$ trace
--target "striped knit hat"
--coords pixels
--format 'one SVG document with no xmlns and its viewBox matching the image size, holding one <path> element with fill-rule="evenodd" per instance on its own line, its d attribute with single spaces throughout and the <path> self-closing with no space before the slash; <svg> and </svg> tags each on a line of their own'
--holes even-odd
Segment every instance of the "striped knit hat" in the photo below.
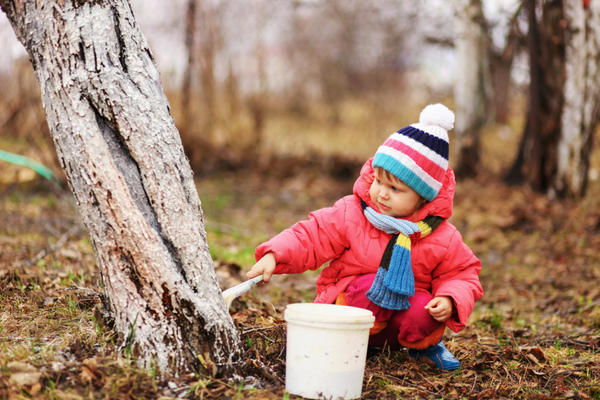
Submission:
<svg viewBox="0 0 600 400">
<path fill-rule="evenodd" d="M 455 117 L 453 112 L 443 105 L 439 103 L 426 106 L 420 114 L 419 122 L 408 126 L 393 133 L 377 150 L 373 162 L 373 167 L 380 167 L 388 171 L 414 190 L 424 198 L 430 201 L 437 196 L 441 188 L 448 165 L 449 141 L 447 131 L 453 129 Z"/>
</svg>

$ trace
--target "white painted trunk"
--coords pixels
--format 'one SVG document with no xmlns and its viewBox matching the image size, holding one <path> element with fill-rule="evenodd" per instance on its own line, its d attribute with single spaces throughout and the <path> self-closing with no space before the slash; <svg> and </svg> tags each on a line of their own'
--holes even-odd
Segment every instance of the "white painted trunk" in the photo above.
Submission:
<svg viewBox="0 0 600 400">
<path fill-rule="evenodd" d="M 132 348 L 142 367 L 156 365 L 163 373 L 176 374 L 189 370 L 201 357 L 227 370 L 240 356 L 239 336 L 222 299 L 208 248 L 200 203 L 189 166 L 149 49 L 126 0 L 81 1 L 73 0 L 0 0 L 0 5 L 8 16 L 18 37 L 28 51 L 41 87 L 43 103 L 59 157 L 94 247 L 104 282 L 108 306 L 115 323 L 115 329 Z"/>
<path fill-rule="evenodd" d="M 590 0 L 588 8 L 584 8 L 581 0 L 564 0 L 564 11 L 567 24 L 566 55 L 566 79 L 564 87 L 564 106 L 561 118 L 561 132 L 558 147 L 557 171 L 554 190 L 570 197 L 577 197 L 583 194 L 586 186 L 592 136 L 598 121 L 600 101 L 600 26 L 600 2 Z"/>
<path fill-rule="evenodd" d="M 457 166 L 464 162 L 472 165 L 471 161 L 460 159 L 464 157 L 473 157 L 467 153 L 473 151 L 478 151 L 478 133 L 489 117 L 489 103 L 492 93 L 487 45 L 487 35 L 482 26 L 483 18 L 481 0 L 454 0 L 453 4 L 455 8 L 457 36 L 455 43 L 457 59 L 457 73 L 455 77 L 454 94 L 456 117 L 456 122 L 454 130 L 456 137 L 454 144 L 455 162 Z"/>
</svg>

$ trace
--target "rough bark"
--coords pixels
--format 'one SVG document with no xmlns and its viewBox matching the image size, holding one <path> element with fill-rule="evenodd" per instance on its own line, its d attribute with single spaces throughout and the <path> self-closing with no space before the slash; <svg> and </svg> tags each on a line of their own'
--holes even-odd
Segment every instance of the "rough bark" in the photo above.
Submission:
<svg viewBox="0 0 600 400">
<path fill-rule="evenodd" d="M 600 34 L 600 2 L 591 0 L 585 8 L 581 0 L 565 0 L 564 6 L 566 23 L 568 27 L 566 51 L 566 79 L 564 87 L 564 93 L 565 103 L 561 118 L 561 128 L 558 146 L 558 161 L 556 178 L 552 189 L 563 197 L 580 197 L 584 195 L 587 187 L 587 180 L 593 136 L 599 117 L 600 93 Z"/>
<path fill-rule="evenodd" d="M 458 35 L 455 45 L 459 64 L 454 93 L 456 112 L 457 116 L 455 130 L 456 139 L 455 144 L 455 172 L 461 176 L 476 176 L 479 165 L 479 156 L 480 146 L 479 135 L 483 126 L 490 117 L 490 100 L 492 91 L 488 53 L 489 45 L 485 27 L 485 21 L 480 0 L 455 0 L 454 5 L 456 10 Z"/>
<path fill-rule="evenodd" d="M 126 0 L 72 1 L 0 0 L 0 6 L 7 15 L 19 39 L 27 50 L 41 88 L 42 100 L 59 158 L 94 247 L 106 292 L 107 306 L 114 320 L 114 328 L 137 357 L 141 366 L 157 366 L 163 373 L 176 375 L 193 367 L 201 360 L 214 370 L 226 370 L 238 360 L 240 352 L 239 336 L 222 299 L 208 248 L 201 207 L 190 169 L 149 49 Z"/>
</svg>

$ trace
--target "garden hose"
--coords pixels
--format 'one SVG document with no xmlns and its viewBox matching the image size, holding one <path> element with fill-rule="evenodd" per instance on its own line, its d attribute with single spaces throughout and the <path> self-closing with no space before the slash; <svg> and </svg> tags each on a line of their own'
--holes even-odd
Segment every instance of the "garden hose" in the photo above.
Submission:
<svg viewBox="0 0 600 400">
<path fill-rule="evenodd" d="M 50 181 L 57 182 L 52 171 L 40 163 L 33 160 L 29 158 L 23 156 L 0 150 L 0 160 L 17 165 L 33 169 L 36 173 Z"/>
</svg>

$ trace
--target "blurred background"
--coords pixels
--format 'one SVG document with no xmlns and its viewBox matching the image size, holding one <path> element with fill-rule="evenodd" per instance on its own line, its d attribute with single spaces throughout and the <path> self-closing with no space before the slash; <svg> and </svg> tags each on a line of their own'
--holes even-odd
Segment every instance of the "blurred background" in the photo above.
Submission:
<svg viewBox="0 0 600 400">
<path fill-rule="evenodd" d="M 417 120 L 420 110 L 428 103 L 442 102 L 457 111 L 457 128 L 467 117 L 455 103 L 458 84 L 469 85 L 459 75 L 483 75 L 487 92 L 480 98 L 467 98 L 473 109 L 480 108 L 475 128 L 482 135 L 476 151 L 488 154 L 486 164 L 468 167 L 474 171 L 500 173 L 508 169 L 515 156 L 524 124 L 529 76 L 526 38 L 527 16 L 518 0 L 472 2 L 428 0 L 419 2 L 315 0 L 176 0 L 167 2 L 156 0 L 135 0 L 130 3 L 152 50 L 192 167 L 198 176 L 217 171 L 251 168 L 291 170 L 309 165 L 324 166 L 333 174 L 354 174 L 357 168 L 391 132 Z M 0 148 L 38 160 L 60 175 L 39 97 L 39 89 L 23 47 L 18 43 L 4 14 L 0 14 Z M 456 8 L 472 7 L 477 4 L 473 22 L 483 44 L 476 55 L 484 60 L 487 70 L 483 73 L 475 68 L 478 62 L 465 61 L 458 48 L 467 28 Z M 31 177 L 33 172 L 19 169 L 20 179 Z M 458 141 L 451 137 L 453 148 Z"/>
</svg>

